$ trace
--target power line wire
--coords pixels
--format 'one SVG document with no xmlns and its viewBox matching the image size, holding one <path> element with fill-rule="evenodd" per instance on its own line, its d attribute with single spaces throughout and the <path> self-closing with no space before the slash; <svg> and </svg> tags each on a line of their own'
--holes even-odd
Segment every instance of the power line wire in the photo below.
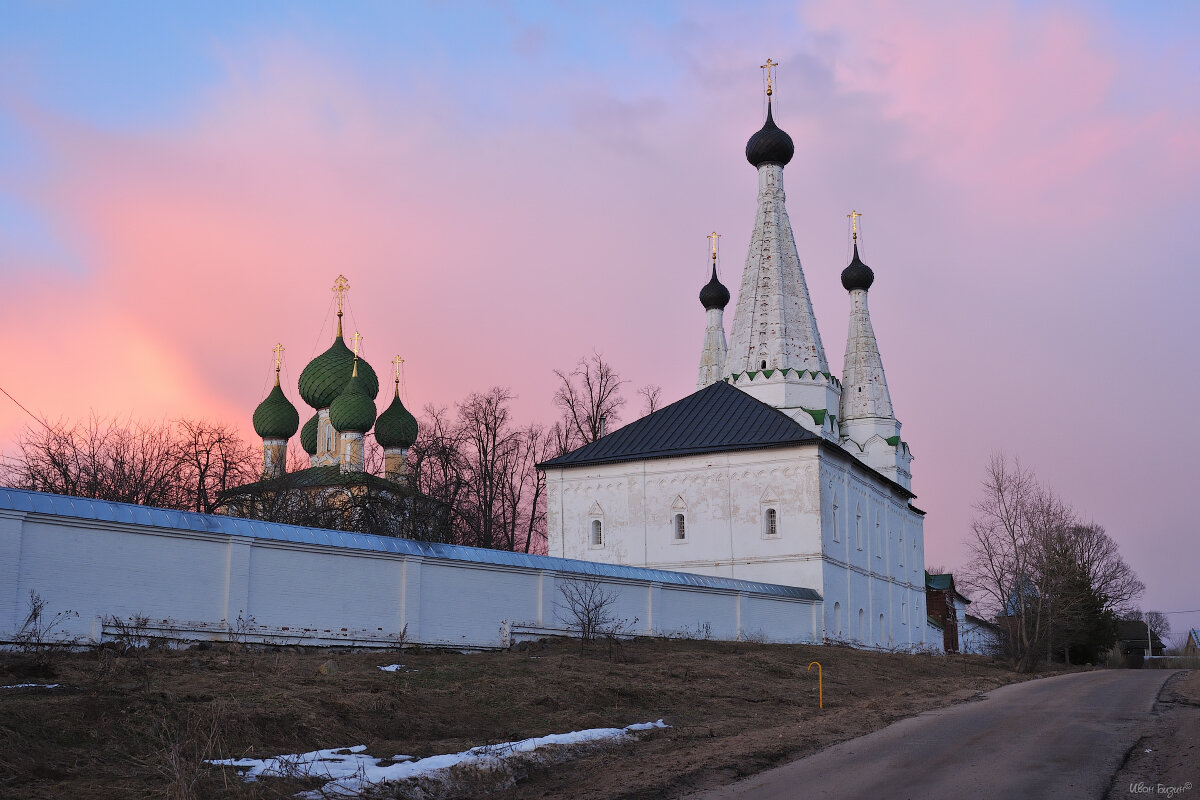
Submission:
<svg viewBox="0 0 1200 800">
<path fill-rule="evenodd" d="M 0 391 L 22 410 L 41 425 L 49 430 L 48 424 L 28 409 L 6 390 L 2 387 L 0 387 Z"/>
</svg>

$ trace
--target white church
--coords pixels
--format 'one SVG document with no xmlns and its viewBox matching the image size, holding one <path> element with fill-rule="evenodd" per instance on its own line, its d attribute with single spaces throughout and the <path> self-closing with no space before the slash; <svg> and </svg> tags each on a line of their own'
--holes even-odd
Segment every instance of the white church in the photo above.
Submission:
<svg viewBox="0 0 1200 800">
<path fill-rule="evenodd" d="M 813 589 L 824 598 L 820 636 L 870 647 L 940 649 L 939 635 L 926 622 L 922 511 L 913 505 L 909 447 L 901 438 L 868 308 L 868 293 L 875 275 L 859 258 L 855 228 L 853 259 L 840 275 L 849 296 L 849 329 L 841 380 L 830 371 L 787 213 L 782 176 L 795 151 L 791 137 L 772 120 L 770 76 L 766 122 L 747 142 L 745 155 L 758 174 L 757 209 L 728 344 L 722 316 L 731 294 L 718 280 L 714 244 L 712 278 L 699 294 L 707 319 L 696 392 L 570 453 L 541 464 L 547 475 L 549 556 L 676 571 Z"/>
</svg>

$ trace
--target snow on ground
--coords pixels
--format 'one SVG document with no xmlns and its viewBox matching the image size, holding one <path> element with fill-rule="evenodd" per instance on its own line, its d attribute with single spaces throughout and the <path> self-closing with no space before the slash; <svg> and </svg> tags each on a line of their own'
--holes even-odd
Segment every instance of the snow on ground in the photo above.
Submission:
<svg viewBox="0 0 1200 800">
<path fill-rule="evenodd" d="M 19 684 L 0 686 L 1 689 L 39 688 L 59 688 L 61 684 L 48 684 L 48 685 L 28 683 L 22 683 L 24 684 Z"/>
<path fill-rule="evenodd" d="M 300 795 L 307 798 L 355 797 L 370 785 L 432 776 L 455 767 L 472 766 L 487 770 L 502 767 L 506 761 L 522 754 L 528 754 L 548 745 L 579 745 L 619 739 L 644 731 L 670 727 L 661 720 L 631 725 L 624 728 L 597 728 L 478 747 L 457 753 L 440 755 L 414 760 L 411 756 L 399 755 L 381 760 L 365 753 L 365 745 L 314 751 L 309 753 L 279 756 L 266 759 L 219 759 L 206 762 L 218 766 L 228 766 L 244 772 L 243 780 L 254 781 L 261 777 L 310 777 L 330 780 L 321 789 Z"/>
<path fill-rule="evenodd" d="M 408 673 L 414 673 L 420 671 L 417 669 L 405 669 L 405 665 L 401 664 L 391 664 L 393 665 L 380 666 L 376 667 L 380 670 L 386 672 L 397 672 L 402 671 Z"/>
</svg>

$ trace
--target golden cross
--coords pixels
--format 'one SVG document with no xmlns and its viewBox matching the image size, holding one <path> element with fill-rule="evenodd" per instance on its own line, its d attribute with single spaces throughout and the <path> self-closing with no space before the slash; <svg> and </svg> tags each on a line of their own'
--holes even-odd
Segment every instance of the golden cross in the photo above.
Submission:
<svg viewBox="0 0 1200 800">
<path fill-rule="evenodd" d="M 706 237 L 710 240 L 711 246 L 711 253 L 713 261 L 716 262 L 718 247 L 718 239 L 722 236 L 714 231 Z"/>
<path fill-rule="evenodd" d="M 773 92 L 773 70 L 778 66 L 778 62 L 773 62 L 769 57 L 765 64 L 760 66 L 760 69 L 764 69 L 767 70 L 766 74 L 767 86 L 766 93 L 769 98 Z"/>
<path fill-rule="evenodd" d="M 335 281 L 332 290 L 337 299 L 338 315 L 341 316 L 343 309 L 344 294 L 351 288 L 349 282 L 343 275 L 339 275 Z"/>
<path fill-rule="evenodd" d="M 853 240 L 857 241 L 857 219 L 863 215 L 855 210 L 846 216 L 852 221 Z"/>
<path fill-rule="evenodd" d="M 394 366 L 395 380 L 399 384 L 401 367 L 405 360 L 400 355 L 396 355 L 392 362 Z"/>
<path fill-rule="evenodd" d="M 281 343 L 278 343 L 273 349 L 275 360 L 275 369 L 277 373 L 280 371 L 281 363 L 281 357 L 285 349 Z"/>
<path fill-rule="evenodd" d="M 354 344 L 353 351 L 356 358 L 358 357 L 359 353 L 359 346 L 363 337 L 357 332 L 351 337 Z"/>
</svg>

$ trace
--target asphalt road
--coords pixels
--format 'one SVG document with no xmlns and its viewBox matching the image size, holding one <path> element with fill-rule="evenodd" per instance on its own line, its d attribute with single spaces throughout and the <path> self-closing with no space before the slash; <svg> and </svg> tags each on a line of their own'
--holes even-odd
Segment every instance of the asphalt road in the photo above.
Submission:
<svg viewBox="0 0 1200 800">
<path fill-rule="evenodd" d="M 920 800 L 1030 798 L 1102 798 L 1125 755 L 1148 720 L 1158 691 L 1172 672 L 1164 670 L 1105 670 L 1034 680 L 993 690 L 982 700 L 925 713 L 725 787 L 692 796 L 689 800 L 785 800 L 879 798 Z"/>
</svg>

